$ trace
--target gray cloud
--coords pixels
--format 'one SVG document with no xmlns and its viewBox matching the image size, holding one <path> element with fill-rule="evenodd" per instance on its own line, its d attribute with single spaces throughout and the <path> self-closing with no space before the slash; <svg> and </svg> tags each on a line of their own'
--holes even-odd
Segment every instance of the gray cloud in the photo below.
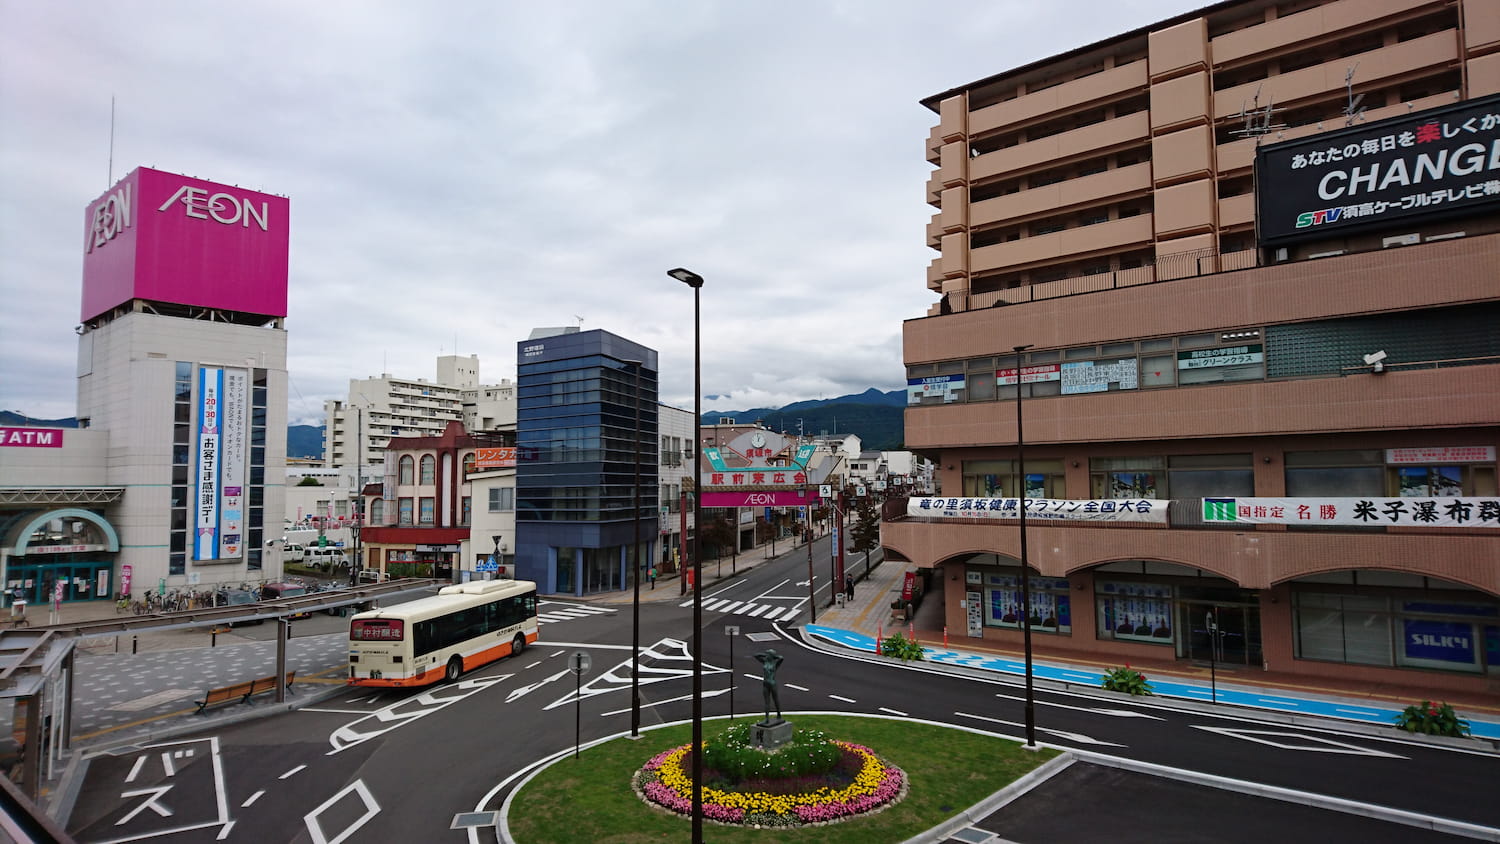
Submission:
<svg viewBox="0 0 1500 844">
<path fill-rule="evenodd" d="M 291 197 L 290 408 L 293 421 L 318 421 L 322 400 L 343 394 L 348 380 L 381 373 L 431 378 L 438 353 L 479 354 L 485 381 L 515 376 L 515 345 L 535 327 L 576 324 L 609 330 L 659 349 L 665 400 L 692 406 L 692 297 L 664 271 L 680 264 L 703 274 L 703 385 L 714 409 L 739 409 L 902 386 L 901 321 L 922 316 L 935 299 L 924 283 L 927 262 L 924 141 L 936 118 L 916 102 L 922 97 L 1196 7 L 1188 0 L 1045 3 L 1011 0 L 934 5 L 892 0 L 737 3 L 595 0 L 547 4 L 343 2 L 52 4 L 0 0 L 0 294 L 5 300 L 0 406 L 42 416 L 72 415 L 84 207 L 110 184 L 109 102 L 117 97 L 113 179 L 142 164 Z"/>
</svg>

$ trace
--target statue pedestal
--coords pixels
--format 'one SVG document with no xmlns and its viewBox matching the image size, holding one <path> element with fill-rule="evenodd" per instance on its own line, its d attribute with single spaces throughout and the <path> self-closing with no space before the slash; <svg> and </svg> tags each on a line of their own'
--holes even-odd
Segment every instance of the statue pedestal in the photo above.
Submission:
<svg viewBox="0 0 1500 844">
<path fill-rule="evenodd" d="M 767 751 L 773 751 L 790 741 L 793 733 L 793 727 L 792 723 L 783 719 L 778 719 L 773 722 L 759 722 L 753 725 L 751 730 L 750 741 L 751 746 Z"/>
</svg>

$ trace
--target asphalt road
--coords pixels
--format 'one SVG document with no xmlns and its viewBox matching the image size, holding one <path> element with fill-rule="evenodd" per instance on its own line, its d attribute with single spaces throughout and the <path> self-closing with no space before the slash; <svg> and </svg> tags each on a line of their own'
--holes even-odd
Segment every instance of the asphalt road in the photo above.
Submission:
<svg viewBox="0 0 1500 844">
<path fill-rule="evenodd" d="M 458 683 L 416 692 L 349 689 L 294 711 L 94 759 L 67 825 L 81 841 L 227 841 L 364 842 L 458 840 L 448 829 L 457 813 L 499 809 L 519 774 L 574 745 L 575 683 L 566 658 L 578 649 L 590 652 L 594 666 L 582 682 L 582 741 L 629 732 L 631 606 L 544 601 L 543 642 L 524 653 L 467 675 Z M 1281 797 L 1318 796 L 1328 803 L 1370 804 L 1500 829 L 1500 802 L 1482 797 L 1500 778 L 1500 757 L 1344 728 L 1292 727 L 1263 715 L 1037 690 L 1038 741 L 1198 775 L 1220 789 L 1112 770 L 1071 769 L 994 816 L 991 832 L 1013 840 L 1265 840 L 1262 829 L 1315 832 L 1324 840 L 1429 840 L 1355 806 L 1313 809 L 1287 800 L 1235 796 L 1253 783 L 1279 789 Z M 705 593 L 705 605 L 728 598 L 734 612 L 704 611 L 704 717 L 728 715 L 731 683 L 738 715 L 760 710 L 759 668 L 751 653 L 773 646 L 787 658 L 778 675 L 784 712 L 845 712 L 937 722 L 1022 738 L 1022 687 L 1018 681 L 814 649 L 781 622 L 807 622 L 807 561 L 783 560 L 764 564 Z M 671 601 L 642 606 L 642 727 L 691 718 L 691 607 Z M 1134 808 L 1141 837 L 1102 820 Z"/>
</svg>

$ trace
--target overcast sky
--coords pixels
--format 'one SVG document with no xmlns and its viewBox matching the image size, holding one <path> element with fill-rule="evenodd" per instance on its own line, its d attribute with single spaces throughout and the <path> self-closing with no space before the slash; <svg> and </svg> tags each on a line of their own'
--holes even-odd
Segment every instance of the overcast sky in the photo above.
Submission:
<svg viewBox="0 0 1500 844">
<path fill-rule="evenodd" d="M 84 208 L 111 184 L 110 101 L 115 98 L 113 181 L 142 165 L 290 197 L 289 414 L 292 423 L 320 424 L 322 400 L 345 395 L 348 379 L 380 375 L 434 379 L 437 355 L 478 354 L 484 383 L 516 376 L 516 344 L 538 326 L 608 330 L 659 350 L 663 401 L 692 408 L 692 295 L 664 271 L 682 265 L 701 274 L 704 410 L 737 410 L 902 386 L 901 321 L 922 316 L 937 297 L 925 287 L 926 225 L 924 142 L 937 117 L 917 102 L 924 97 L 1204 5 L 1188 0 L 992 0 L 939 3 L 866 0 L 447 2 L 0 2 L 0 407 L 44 418 L 73 416 Z"/>
</svg>

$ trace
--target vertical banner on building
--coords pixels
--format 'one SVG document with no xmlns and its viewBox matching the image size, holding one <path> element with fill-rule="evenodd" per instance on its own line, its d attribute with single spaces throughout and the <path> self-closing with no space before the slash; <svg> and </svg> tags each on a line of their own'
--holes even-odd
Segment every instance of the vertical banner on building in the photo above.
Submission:
<svg viewBox="0 0 1500 844">
<path fill-rule="evenodd" d="M 199 374 L 197 459 L 195 469 L 196 515 L 193 560 L 210 560 L 217 559 L 220 482 L 220 409 L 224 374 L 222 369 L 214 367 L 200 367 Z"/>
<path fill-rule="evenodd" d="M 249 372 L 245 369 L 227 369 L 223 370 L 222 393 L 220 399 L 220 503 L 219 560 L 243 557 L 245 532 L 247 440 L 247 419 L 249 392 Z"/>
</svg>

